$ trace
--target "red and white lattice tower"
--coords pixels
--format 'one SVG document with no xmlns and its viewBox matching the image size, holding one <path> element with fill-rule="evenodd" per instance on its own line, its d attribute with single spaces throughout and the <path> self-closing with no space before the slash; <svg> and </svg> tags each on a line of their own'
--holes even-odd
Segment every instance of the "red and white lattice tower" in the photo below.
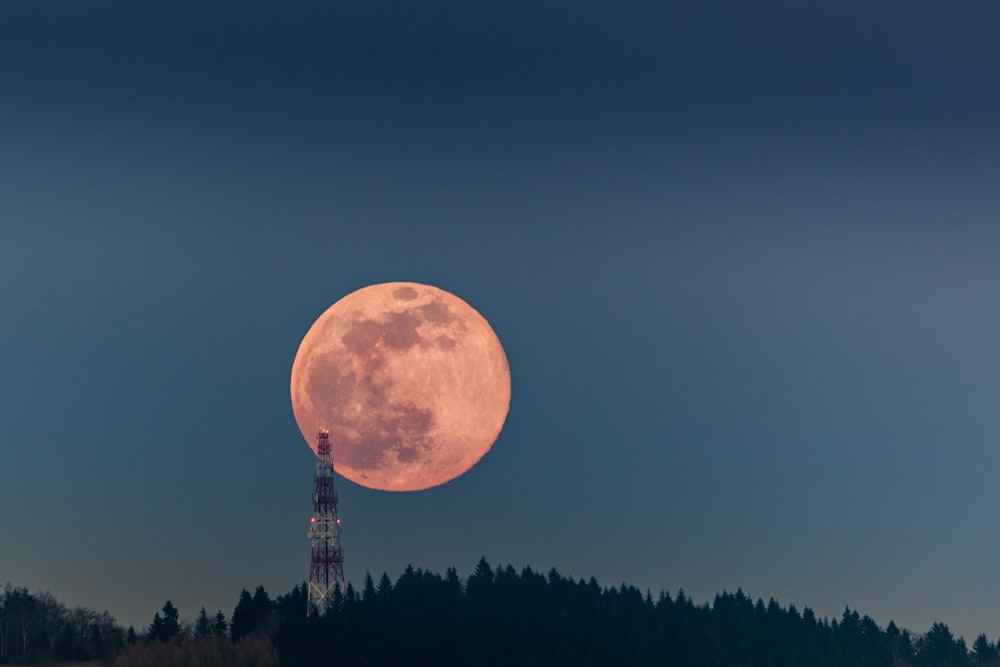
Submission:
<svg viewBox="0 0 1000 667">
<path fill-rule="evenodd" d="M 315 477 L 314 510 L 308 535 L 311 541 L 311 564 L 308 585 L 308 612 L 323 615 L 330 606 L 335 587 L 344 585 L 343 557 L 340 539 L 340 520 L 338 516 L 338 501 L 333 479 L 333 463 L 328 430 L 323 430 L 318 433 L 317 461 Z"/>
</svg>

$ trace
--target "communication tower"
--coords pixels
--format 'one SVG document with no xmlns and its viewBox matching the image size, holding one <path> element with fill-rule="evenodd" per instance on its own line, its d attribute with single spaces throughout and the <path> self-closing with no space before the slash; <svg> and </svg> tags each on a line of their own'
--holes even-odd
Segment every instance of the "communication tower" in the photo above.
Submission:
<svg viewBox="0 0 1000 667">
<path fill-rule="evenodd" d="M 323 615 L 330 606 L 335 587 L 344 585 L 343 557 L 340 539 L 340 520 L 338 516 L 338 501 L 333 479 L 333 463 L 328 430 L 321 430 L 318 435 L 317 459 L 315 477 L 314 510 L 308 535 L 311 541 L 311 564 L 308 585 L 308 612 Z"/>
</svg>

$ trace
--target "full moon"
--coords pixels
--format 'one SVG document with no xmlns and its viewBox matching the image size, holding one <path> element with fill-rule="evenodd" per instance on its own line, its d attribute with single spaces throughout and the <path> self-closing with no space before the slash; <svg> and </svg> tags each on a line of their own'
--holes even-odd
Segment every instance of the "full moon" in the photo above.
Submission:
<svg viewBox="0 0 1000 667">
<path fill-rule="evenodd" d="M 506 355 L 493 329 L 479 313 L 457 296 L 430 285 L 397 282 L 367 286 L 338 300 L 315 321 L 300 344 L 291 370 L 291 401 L 295 418 L 308 445 L 316 451 L 318 430 L 329 429 L 335 470 L 351 481 L 370 488 L 391 491 L 415 491 L 441 485 L 467 472 L 488 452 L 497 439 L 508 412 L 511 393 L 510 374 Z"/>
</svg>

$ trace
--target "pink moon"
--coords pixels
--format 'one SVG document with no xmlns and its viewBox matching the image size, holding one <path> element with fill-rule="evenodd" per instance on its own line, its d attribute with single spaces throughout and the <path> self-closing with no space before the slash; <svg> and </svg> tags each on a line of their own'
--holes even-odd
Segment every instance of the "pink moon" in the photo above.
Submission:
<svg viewBox="0 0 1000 667">
<path fill-rule="evenodd" d="M 498 337 L 483 316 L 457 296 L 432 286 L 417 283 L 395 282 L 367 286 L 338 300 L 315 321 L 301 342 L 291 370 L 291 401 L 295 419 L 307 443 L 315 451 L 319 429 L 329 429 L 335 472 L 365 487 L 389 491 L 415 491 L 441 485 L 467 472 L 493 447 L 507 416 L 511 394 L 510 368 Z"/>
</svg>

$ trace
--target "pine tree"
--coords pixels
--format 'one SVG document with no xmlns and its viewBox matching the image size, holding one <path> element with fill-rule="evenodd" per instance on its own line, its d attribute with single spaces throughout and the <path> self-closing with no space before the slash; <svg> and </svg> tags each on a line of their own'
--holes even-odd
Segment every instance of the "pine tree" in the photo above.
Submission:
<svg viewBox="0 0 1000 667">
<path fill-rule="evenodd" d="M 247 589 L 242 589 L 237 605 L 234 609 L 230 626 L 230 633 L 233 641 L 237 641 L 248 635 L 252 634 L 255 628 L 255 608 L 253 598 Z"/>
<path fill-rule="evenodd" d="M 274 629 L 271 622 L 273 613 L 273 603 L 263 586 L 258 586 L 255 590 L 252 600 L 253 606 L 253 630 L 255 634 L 272 636 Z"/>
<path fill-rule="evenodd" d="M 159 637 L 162 641 L 168 641 L 177 637 L 180 631 L 179 616 L 178 610 L 172 605 L 171 601 L 167 600 L 162 609 L 163 615 L 161 630 Z"/>
<path fill-rule="evenodd" d="M 213 635 L 217 637 L 223 637 L 228 634 L 229 626 L 225 615 L 222 610 L 218 610 L 215 616 L 215 620 L 212 629 Z"/>
<path fill-rule="evenodd" d="M 195 623 L 194 630 L 194 635 L 196 639 L 203 639 L 212 635 L 212 629 L 210 620 L 207 615 L 204 605 L 200 610 L 199 615 Z"/>
<path fill-rule="evenodd" d="M 363 584 L 362 601 L 366 603 L 371 603 L 374 601 L 376 592 L 373 580 L 371 576 L 370 572 L 366 572 L 365 578 Z"/>
<path fill-rule="evenodd" d="M 159 639 L 163 632 L 163 621 L 158 611 L 156 612 L 153 619 L 150 627 L 147 633 L 147 639 L 151 641 Z"/>
<path fill-rule="evenodd" d="M 972 649 L 974 654 L 973 659 L 976 664 L 988 664 L 993 662 L 1000 658 L 1000 653 L 997 646 L 989 641 L 984 633 L 981 633 L 974 642 Z"/>
</svg>

